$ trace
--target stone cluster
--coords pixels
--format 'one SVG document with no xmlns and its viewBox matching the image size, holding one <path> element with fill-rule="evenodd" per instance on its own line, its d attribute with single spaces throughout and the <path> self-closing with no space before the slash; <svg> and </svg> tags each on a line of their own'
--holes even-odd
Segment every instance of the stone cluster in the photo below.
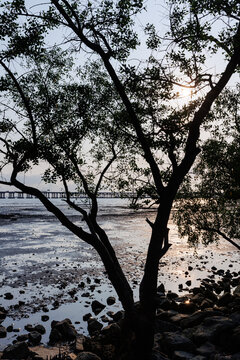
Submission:
<svg viewBox="0 0 240 360">
<path fill-rule="evenodd" d="M 218 281 L 211 277 L 203 280 L 200 286 L 188 290 L 188 294 L 181 296 L 172 292 L 166 292 L 164 286 L 160 285 L 156 296 L 157 314 L 156 312 L 154 347 L 152 356 L 152 360 L 164 360 L 168 359 L 177 360 L 240 360 L 240 280 L 239 273 L 222 273 L 222 279 Z M 123 336 L 126 340 L 126 331 L 123 310 L 116 313 L 109 312 L 102 317 L 102 323 L 89 313 L 83 316 L 83 321 L 87 321 L 88 325 L 89 337 L 77 333 L 76 329 L 69 319 L 52 322 L 49 344 L 54 345 L 69 342 L 69 352 L 60 358 L 62 359 L 83 360 L 125 360 L 122 345 Z M 41 336 L 45 331 L 44 325 L 33 326 L 28 324 L 25 328 L 28 334 L 19 336 L 14 344 L 5 348 L 0 358 L 5 359 L 43 359 L 33 352 L 31 346 L 37 346 L 41 341 Z M 106 307 L 95 299 L 91 305 L 93 313 L 97 315 Z M 0 325 L 0 337 L 6 336 L 7 329 Z M 0 308 L 0 317 L 3 321 L 6 316 L 5 308 Z M 112 297 L 107 300 L 108 305 L 113 304 L 116 300 Z M 180 285 L 178 290 L 184 289 L 184 285 Z M 188 279 L 187 287 L 191 285 Z M 108 322 L 107 327 L 102 324 Z"/>
</svg>

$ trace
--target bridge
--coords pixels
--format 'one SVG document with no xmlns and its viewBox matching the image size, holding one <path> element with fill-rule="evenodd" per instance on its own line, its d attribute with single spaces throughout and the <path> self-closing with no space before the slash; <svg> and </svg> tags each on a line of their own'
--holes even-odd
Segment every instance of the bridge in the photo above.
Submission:
<svg viewBox="0 0 240 360">
<path fill-rule="evenodd" d="M 20 191 L 0 191 L 0 199 L 27 199 L 36 198 L 35 196 L 28 194 L 26 194 Z M 127 192 L 123 193 L 117 192 L 99 192 L 98 194 L 98 198 L 129 198 L 136 197 L 136 193 L 132 192 Z M 66 199 L 66 194 L 65 192 L 57 191 L 42 191 L 43 194 L 49 199 Z M 70 194 L 71 198 L 77 199 L 78 198 L 88 198 L 88 197 L 85 193 L 81 192 L 71 192 Z"/>
</svg>

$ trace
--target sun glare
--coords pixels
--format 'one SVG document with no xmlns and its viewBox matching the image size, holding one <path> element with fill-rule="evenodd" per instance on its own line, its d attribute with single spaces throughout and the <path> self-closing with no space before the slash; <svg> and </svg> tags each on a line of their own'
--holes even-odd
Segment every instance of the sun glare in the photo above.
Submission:
<svg viewBox="0 0 240 360">
<path fill-rule="evenodd" d="M 180 98 L 188 98 L 192 97 L 193 93 L 193 89 L 191 88 L 185 87 L 181 87 L 179 86 L 177 90 L 178 96 Z"/>
</svg>

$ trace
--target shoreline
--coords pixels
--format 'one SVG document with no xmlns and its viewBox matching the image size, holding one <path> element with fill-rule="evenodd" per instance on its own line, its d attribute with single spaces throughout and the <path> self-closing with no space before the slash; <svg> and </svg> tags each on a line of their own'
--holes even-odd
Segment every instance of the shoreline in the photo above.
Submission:
<svg viewBox="0 0 240 360">
<path fill-rule="evenodd" d="M 45 323 L 48 333 L 42 337 L 45 343 L 50 330 L 50 321 L 59 320 L 69 317 L 73 323 L 80 322 L 76 327 L 77 331 L 87 335 L 87 324 L 82 320 L 82 316 L 90 311 L 90 302 L 95 299 L 105 304 L 108 296 L 116 296 L 116 301 L 111 310 L 116 312 L 121 308 L 115 292 L 104 275 L 104 269 L 96 253 L 86 244 L 76 238 L 51 218 L 47 220 L 41 217 L 43 210 L 35 207 L 36 216 L 33 221 L 27 221 L 27 214 L 31 213 L 33 204 L 28 199 L 28 205 L 24 211 L 25 217 L 10 221 L 2 222 L 0 228 L 0 304 L 9 309 L 9 316 L 1 325 L 8 327 L 13 323 L 16 328 L 22 328 L 19 332 L 9 333 L 7 339 L 0 339 L 0 349 L 13 340 L 22 333 L 25 325 L 29 323 L 33 325 L 41 322 L 41 316 L 48 315 L 50 319 Z M 211 279 L 213 267 L 224 270 L 239 271 L 239 256 L 234 247 L 224 242 L 218 245 L 212 244 L 205 248 L 201 244 L 196 254 L 193 248 L 189 248 L 186 239 L 179 239 L 175 226 L 170 222 L 170 242 L 174 244 L 162 260 L 159 266 L 159 283 L 163 283 L 168 290 L 182 294 L 188 293 L 190 287 L 199 286 L 201 280 L 206 278 Z M 143 273 L 144 263 L 150 231 L 149 225 L 145 221 L 146 213 L 129 216 L 126 208 L 121 215 L 122 207 L 118 207 L 118 216 L 107 215 L 115 207 L 112 205 L 104 210 L 105 214 L 101 219 L 101 224 L 108 233 L 126 275 L 133 288 L 136 302 L 138 298 L 138 286 Z M 11 293 L 14 297 L 8 300 L 4 298 L 6 293 Z M 151 221 L 153 212 L 147 213 Z M 107 315 L 105 309 L 101 315 Z M 101 321 L 101 316 L 96 317 Z M 186 285 L 190 281 L 191 285 Z M 82 282 L 85 286 L 81 287 Z"/>
</svg>

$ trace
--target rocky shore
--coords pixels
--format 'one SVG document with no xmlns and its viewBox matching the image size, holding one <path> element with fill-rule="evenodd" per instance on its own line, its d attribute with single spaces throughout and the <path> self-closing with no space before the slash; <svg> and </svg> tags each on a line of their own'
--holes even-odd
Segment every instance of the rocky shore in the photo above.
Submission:
<svg viewBox="0 0 240 360">
<path fill-rule="evenodd" d="M 188 294 L 181 296 L 170 291 L 166 292 L 163 285 L 159 286 L 156 298 L 157 310 L 155 329 L 155 339 L 152 360 L 162 360 L 166 359 L 181 360 L 191 359 L 196 360 L 208 360 L 240 359 L 240 272 L 234 272 L 219 270 L 213 267 L 212 276 L 202 280 L 201 285 L 190 289 Z M 52 321 L 48 347 L 41 345 L 42 335 L 46 332 L 43 324 L 25 326 L 26 333 L 18 336 L 13 344 L 8 345 L 0 354 L 0 359 L 43 359 L 100 360 L 122 360 L 126 358 L 128 351 L 126 345 L 122 345 L 126 339 L 126 328 L 123 311 L 113 312 L 109 311 L 102 318 L 100 323 L 95 317 L 106 307 L 110 308 L 116 299 L 110 295 L 105 305 L 93 299 L 91 306 L 92 312 L 83 315 L 83 319 L 88 325 L 89 336 L 80 335 L 68 318 L 61 321 Z M 0 338 L 7 337 L 7 332 L 15 330 L 10 327 L 6 328 L 0 325 Z M 0 307 L 0 323 L 7 317 L 7 309 Z M 191 280 L 187 280 L 186 285 L 191 287 Z M 179 292 L 185 287 L 180 283 Z M 48 320 L 47 316 L 41 320 L 44 322 Z M 219 280 L 215 280 L 215 276 L 220 278 Z"/>
</svg>

